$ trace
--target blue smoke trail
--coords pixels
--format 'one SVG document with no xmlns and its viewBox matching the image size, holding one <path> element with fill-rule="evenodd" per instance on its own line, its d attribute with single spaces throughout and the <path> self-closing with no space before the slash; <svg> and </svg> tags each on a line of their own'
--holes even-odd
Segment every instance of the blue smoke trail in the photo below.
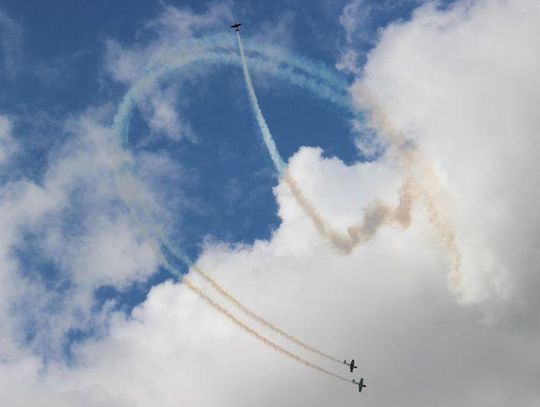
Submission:
<svg viewBox="0 0 540 407">
<path fill-rule="evenodd" d="M 200 66 L 214 65 L 219 66 L 232 66 L 237 65 L 237 57 L 230 49 L 230 38 L 226 41 L 222 35 L 183 41 L 181 52 L 159 51 L 151 58 L 142 77 L 135 82 L 124 96 L 114 118 L 113 125 L 114 135 L 122 146 L 127 147 L 130 120 L 137 103 L 151 90 L 159 84 L 169 79 L 180 72 Z M 257 71 L 268 73 L 310 92 L 320 99 L 328 101 L 352 114 L 357 114 L 351 107 L 351 102 L 346 83 L 332 72 L 323 66 L 289 54 L 285 57 L 283 52 L 276 47 L 263 45 L 258 48 L 249 49 L 256 55 L 248 57 L 250 66 Z"/>
<path fill-rule="evenodd" d="M 275 142 L 260 108 L 257 97 L 255 92 L 250 74 L 248 69 L 243 47 L 239 32 L 240 31 L 236 31 L 241 58 L 243 72 L 251 105 L 260 127 L 264 142 L 270 155 L 274 165 L 280 174 L 282 173 L 285 167 L 285 163 L 279 153 Z"/>
</svg>

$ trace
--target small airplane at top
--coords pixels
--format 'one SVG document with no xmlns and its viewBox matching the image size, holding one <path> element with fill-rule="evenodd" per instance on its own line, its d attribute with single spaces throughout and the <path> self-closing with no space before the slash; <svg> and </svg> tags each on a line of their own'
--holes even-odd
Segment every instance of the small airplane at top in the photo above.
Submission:
<svg viewBox="0 0 540 407">
<path fill-rule="evenodd" d="M 367 386 L 363 384 L 364 380 L 364 378 L 360 378 L 362 379 L 358 382 L 353 379 L 352 381 L 354 384 L 358 384 L 359 388 L 359 392 L 362 392 L 362 389 Z"/>
<path fill-rule="evenodd" d="M 238 32 L 239 31 L 239 27 L 241 26 L 241 23 L 237 22 L 230 26 L 230 28 L 236 29 L 234 30 Z"/>
<path fill-rule="evenodd" d="M 353 370 L 357 368 L 357 366 L 355 366 L 355 362 L 353 358 L 349 364 L 346 360 L 343 363 L 348 366 L 349 366 L 351 374 L 352 372 L 353 374 Z"/>
</svg>

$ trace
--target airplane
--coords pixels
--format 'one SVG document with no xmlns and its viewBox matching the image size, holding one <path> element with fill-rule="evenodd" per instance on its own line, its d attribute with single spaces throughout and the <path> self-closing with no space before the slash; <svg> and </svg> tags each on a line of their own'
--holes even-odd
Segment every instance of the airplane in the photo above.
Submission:
<svg viewBox="0 0 540 407">
<path fill-rule="evenodd" d="M 360 378 L 362 379 L 358 382 L 356 382 L 353 378 L 352 382 L 355 384 L 358 384 L 359 386 L 359 392 L 362 392 L 362 389 L 367 386 L 363 384 L 364 378 Z"/>
<path fill-rule="evenodd" d="M 230 28 L 236 29 L 234 30 L 238 32 L 239 31 L 239 27 L 241 26 L 241 23 L 237 22 L 230 26 Z"/>
<path fill-rule="evenodd" d="M 354 360 L 353 358 L 349 364 L 346 360 L 343 363 L 348 366 L 349 366 L 351 374 L 352 372 L 353 374 L 353 370 L 358 367 L 356 365 L 355 367 Z"/>
</svg>

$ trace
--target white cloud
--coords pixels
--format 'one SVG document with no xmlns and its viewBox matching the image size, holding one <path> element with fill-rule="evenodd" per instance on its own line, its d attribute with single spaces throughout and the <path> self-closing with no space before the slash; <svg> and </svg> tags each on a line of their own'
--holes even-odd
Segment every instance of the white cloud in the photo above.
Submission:
<svg viewBox="0 0 540 407">
<path fill-rule="evenodd" d="M 62 346 L 70 329 L 103 329 L 103 315 L 93 314 L 94 290 L 103 285 L 113 285 L 121 289 L 133 282 L 143 280 L 155 271 L 158 261 L 148 242 L 139 229 L 114 202 L 118 200 L 114 174 L 117 164 L 112 158 L 115 150 L 110 131 L 98 123 L 103 112 L 90 110 L 77 119 L 73 119 L 65 126 L 73 135 L 66 145 L 50 154 L 48 167 L 40 182 L 23 179 L 11 181 L 0 188 L 0 271 L 1 289 L 0 316 L 4 328 L 0 340 L 14 350 L 9 355 L 21 353 L 23 360 L 29 351 L 48 358 L 62 357 Z"/>
<path fill-rule="evenodd" d="M 351 0 L 343 7 L 339 20 L 344 32 L 344 38 L 339 49 L 339 56 L 336 66 L 337 69 L 350 74 L 361 75 L 361 58 L 365 56 L 371 48 L 377 44 L 380 33 L 388 22 L 389 16 L 398 15 L 403 18 L 402 14 L 406 9 L 411 9 L 425 2 L 425 0 L 381 0 L 377 1 Z"/>
<path fill-rule="evenodd" d="M 282 222 L 270 240 L 233 248 L 224 243 L 208 245 L 198 263 L 246 304 L 286 330 L 320 348 L 344 358 L 355 357 L 369 388 L 363 393 L 306 368 L 278 354 L 246 334 L 188 290 L 186 285 L 167 282 L 153 288 L 147 299 L 130 316 L 111 314 L 105 335 L 77 346 L 74 366 L 52 363 L 45 368 L 41 360 L 10 342 L 10 323 L 0 340 L 10 351 L 0 364 L 0 400 L 9 405 L 76 405 L 91 406 L 196 405 L 350 405 L 360 401 L 366 405 L 536 406 L 540 400 L 538 385 L 540 355 L 537 293 L 540 283 L 535 271 L 538 258 L 538 172 L 534 154 L 538 148 L 539 56 L 536 50 L 540 17 L 540 10 L 535 2 L 465 2 L 445 11 L 429 5 L 420 9 L 409 22 L 387 28 L 353 90 L 359 104 L 366 102 L 360 90 L 367 87 L 394 126 L 404 132 L 433 164 L 440 182 L 451 198 L 444 203 L 463 252 L 468 299 L 479 307 L 458 305 L 446 287 L 447 254 L 436 245 L 427 210 L 415 206 L 411 228 L 383 227 L 374 239 L 347 256 L 337 255 L 305 216 L 283 182 L 274 189 Z M 341 229 L 360 220 L 363 208 L 375 199 L 395 204 L 403 175 L 391 154 L 379 162 L 346 166 L 337 159 L 323 159 L 317 149 L 303 147 L 291 160 L 291 172 L 325 218 Z M 1 204 L 20 216 L 30 213 L 17 207 L 27 205 L 33 209 L 32 222 L 42 221 L 42 214 L 70 202 L 66 197 L 74 184 L 97 187 L 96 197 L 109 198 L 109 186 L 104 175 L 107 131 L 93 120 L 80 120 L 73 128 L 92 137 L 65 150 L 59 165 L 50 169 L 44 185 L 18 184 Z M 82 242 L 81 270 L 93 271 L 84 260 L 104 256 L 110 259 L 101 268 L 118 265 L 122 250 L 135 251 L 131 271 L 113 267 L 91 274 L 98 281 L 126 282 L 146 274 L 154 260 L 149 249 L 121 218 L 101 218 Z M 5 255 L 0 276 L 5 283 L 16 264 Z M 2 321 L 12 321 L 2 304 Z M 347 375 L 345 366 L 327 366 Z M 14 199 L 29 196 L 41 198 L 38 206 L 33 199 Z M 111 242 L 110 230 L 115 229 L 118 238 Z M 13 225 L 1 216 L 2 227 Z M 207 294 L 218 297 L 206 286 Z"/>
<path fill-rule="evenodd" d="M 114 80 L 129 83 L 139 78 L 143 72 L 151 56 L 156 54 L 163 50 L 177 45 L 180 40 L 194 37 L 200 34 L 203 29 L 207 31 L 213 27 L 227 27 L 233 19 L 229 3 L 217 3 L 208 7 L 206 13 L 198 14 L 187 8 L 180 9 L 169 5 L 165 5 L 158 16 L 147 23 L 143 29 L 151 33 L 151 40 L 139 47 L 124 46 L 116 41 L 111 40 L 107 42 L 107 54 L 105 60 L 105 67 L 108 73 Z"/>
<path fill-rule="evenodd" d="M 179 91 L 179 86 L 172 86 L 162 90 L 155 90 L 146 100 L 141 102 L 142 109 L 146 117 L 147 122 L 154 133 L 163 135 L 173 140 L 178 140 L 185 138 L 196 142 L 196 138 L 189 124 L 184 122 L 179 116 L 178 111 L 179 108 L 177 99 Z"/>
<path fill-rule="evenodd" d="M 463 253 L 463 266 L 470 300 L 481 301 L 496 296 L 506 298 L 513 293 L 517 302 L 525 299 L 536 302 L 530 290 L 532 281 L 536 287 L 534 250 L 540 243 L 536 237 L 540 222 L 535 210 L 540 198 L 535 187 L 540 179 L 534 151 L 539 147 L 536 133 L 540 123 L 533 107 L 538 100 L 540 54 L 535 51 L 534 40 L 539 34 L 540 8 L 536 2 L 511 1 L 503 2 L 462 2 L 445 12 L 429 4 L 416 12 L 412 23 L 391 26 L 385 32 L 365 68 L 363 77 L 353 88 L 353 93 L 361 104 L 363 86 L 373 95 L 395 127 L 404 130 L 436 165 L 452 200 L 449 210 Z"/>
<path fill-rule="evenodd" d="M 359 395 L 354 387 L 335 381 L 284 357 L 255 340 L 210 307 L 181 284 L 164 283 L 154 288 L 145 302 L 127 319 L 120 314 L 111 320 L 110 336 L 81 345 L 77 350 L 77 367 L 53 366 L 44 382 L 31 370 L 25 374 L 28 382 L 38 389 L 46 384 L 53 395 L 67 403 L 91 406 L 157 405 L 172 406 L 181 403 L 197 406 L 216 405 L 348 405 L 358 402 L 358 396 L 367 405 L 470 405 L 488 400 L 492 405 L 534 406 L 539 397 L 534 379 L 538 372 L 538 346 L 536 336 L 505 329 L 490 328 L 478 323 L 474 314 L 456 304 L 446 290 L 444 254 L 430 242 L 430 224 L 419 209 L 415 214 L 415 224 L 405 231 L 389 227 L 382 230 L 375 240 L 348 256 L 340 256 L 323 240 L 295 202 L 285 185 L 275 188 L 283 222 L 271 240 L 258 242 L 253 246 L 231 248 L 226 245 L 208 246 L 198 264 L 252 308 L 288 331 L 337 356 L 356 357 L 360 375 L 366 376 L 367 391 Z M 350 200 L 356 193 L 368 201 L 371 194 L 392 197 L 389 184 L 399 184 L 399 174 L 384 165 L 346 167 L 334 159 L 322 160 L 315 150 L 307 149 L 294 156 L 294 172 L 298 179 L 312 181 L 306 187 L 330 218 L 335 219 L 344 211 L 353 219 L 357 212 Z M 319 360 L 322 364 L 347 375 L 345 366 L 327 364 Z M 526 354 L 513 351 L 516 343 L 528 350 Z M 281 339 L 253 324 L 271 338 L 282 343 Z M 334 199 L 328 199 L 327 190 L 333 190 Z M 461 391 L 457 392 L 450 382 L 459 384 Z M 217 298 L 211 288 L 205 292 Z"/>
</svg>

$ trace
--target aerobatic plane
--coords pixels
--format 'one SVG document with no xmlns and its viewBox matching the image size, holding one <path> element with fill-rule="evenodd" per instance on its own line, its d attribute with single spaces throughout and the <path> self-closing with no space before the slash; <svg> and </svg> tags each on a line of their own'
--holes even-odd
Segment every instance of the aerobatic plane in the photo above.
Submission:
<svg viewBox="0 0 540 407">
<path fill-rule="evenodd" d="M 349 364 L 346 360 L 343 363 L 348 366 L 349 366 L 351 374 L 352 372 L 353 374 L 353 370 L 357 368 L 354 363 L 355 363 L 353 358 Z"/>
<path fill-rule="evenodd" d="M 241 26 L 241 23 L 237 22 L 230 26 L 230 28 L 236 29 L 234 30 L 238 32 L 239 31 L 239 27 Z"/>
<path fill-rule="evenodd" d="M 364 380 L 364 378 L 360 378 L 362 379 L 358 382 L 356 382 L 353 378 L 352 382 L 355 384 L 358 384 L 359 388 L 359 392 L 362 392 L 362 389 L 367 386 L 363 384 Z"/>
</svg>

